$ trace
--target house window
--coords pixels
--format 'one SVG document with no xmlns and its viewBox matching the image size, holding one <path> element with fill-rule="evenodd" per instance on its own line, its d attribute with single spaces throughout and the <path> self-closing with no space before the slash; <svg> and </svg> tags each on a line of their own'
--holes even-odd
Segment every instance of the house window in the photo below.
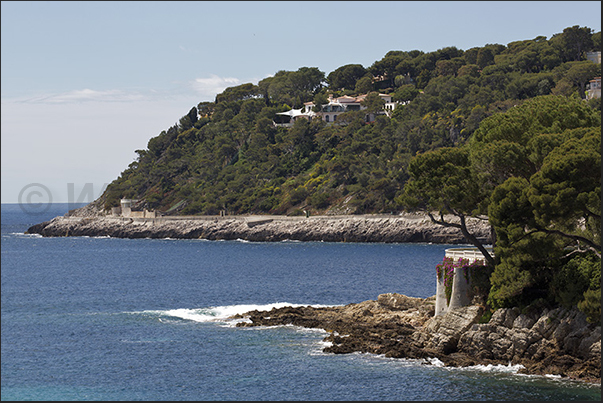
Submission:
<svg viewBox="0 0 603 403">
<path fill-rule="evenodd" d="M 333 118 L 333 122 L 335 122 L 337 117 L 337 115 L 334 115 Z"/>
<path fill-rule="evenodd" d="M 329 122 L 329 115 L 325 115 L 325 121 L 328 122 Z"/>
</svg>

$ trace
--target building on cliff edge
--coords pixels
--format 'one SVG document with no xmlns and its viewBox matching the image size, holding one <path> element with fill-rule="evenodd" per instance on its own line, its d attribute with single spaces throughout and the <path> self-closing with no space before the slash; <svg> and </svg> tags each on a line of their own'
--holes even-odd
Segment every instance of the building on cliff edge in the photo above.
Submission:
<svg viewBox="0 0 603 403">
<path fill-rule="evenodd" d="M 442 315 L 450 310 L 470 305 L 472 302 L 473 296 L 471 292 L 471 279 L 465 274 L 465 268 L 461 265 L 455 265 L 452 277 L 452 283 L 449 301 L 446 295 L 446 281 L 444 275 L 436 275 L 436 291 L 435 312 L 434 316 Z M 465 265 L 469 265 L 479 260 L 483 260 L 485 256 L 476 248 L 453 248 L 445 250 L 445 258 L 449 259 L 453 262 L 457 262 L 462 259 Z M 486 248 L 490 254 L 494 255 L 492 248 Z"/>
</svg>

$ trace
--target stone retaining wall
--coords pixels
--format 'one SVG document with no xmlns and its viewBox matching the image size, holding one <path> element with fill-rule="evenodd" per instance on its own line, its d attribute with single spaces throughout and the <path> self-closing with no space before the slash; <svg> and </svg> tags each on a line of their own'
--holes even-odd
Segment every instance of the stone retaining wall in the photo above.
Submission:
<svg viewBox="0 0 603 403">
<path fill-rule="evenodd" d="M 190 218 L 174 217 L 149 218 L 99 217 L 86 217 L 76 222 L 77 217 L 71 216 L 69 220 L 64 217 L 57 217 L 47 222 L 29 227 L 28 232 L 49 236 L 108 236 L 124 238 L 172 238 L 220 240 L 277 241 L 289 240 L 337 242 L 379 242 L 394 243 L 421 242 L 445 244 L 467 244 L 459 229 L 433 224 L 428 217 L 414 216 L 322 216 L 308 217 L 256 216 L 206 216 Z M 469 230 L 485 243 L 489 243 L 490 229 L 487 223 L 482 220 L 467 220 Z"/>
</svg>

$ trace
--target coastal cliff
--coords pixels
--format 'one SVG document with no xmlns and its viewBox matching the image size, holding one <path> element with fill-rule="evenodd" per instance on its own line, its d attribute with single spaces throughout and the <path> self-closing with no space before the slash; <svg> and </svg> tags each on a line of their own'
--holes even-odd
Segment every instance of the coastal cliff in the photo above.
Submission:
<svg viewBox="0 0 603 403">
<path fill-rule="evenodd" d="M 448 244 L 467 244 L 466 240 L 457 228 L 443 226 L 432 223 L 427 216 L 410 214 L 402 215 L 360 215 L 298 217 L 276 216 L 205 216 L 142 218 L 131 218 L 104 216 L 90 214 L 83 216 L 57 217 L 49 221 L 32 226 L 26 232 L 46 236 L 108 236 L 120 238 L 168 238 L 222 240 L 275 241 L 292 240 L 305 241 L 346 242 L 385 242 L 389 243 L 426 242 Z M 490 228 L 487 220 L 469 219 L 468 228 L 484 243 L 490 243 Z"/>
<path fill-rule="evenodd" d="M 325 329 L 330 334 L 323 340 L 331 344 L 323 349 L 329 353 L 342 354 L 356 352 L 379 354 L 394 358 L 422 359 L 445 366 L 462 367 L 477 365 L 521 365 L 520 373 L 536 375 L 555 375 L 600 384 L 601 376 L 601 327 L 586 323 L 585 315 L 576 309 L 557 308 L 553 309 L 543 307 L 520 312 L 517 308 L 496 310 L 487 323 L 481 323 L 484 311 L 482 307 L 475 305 L 454 309 L 443 315 L 434 316 L 435 297 L 425 298 L 414 298 L 394 293 L 379 295 L 377 300 L 332 307 L 291 307 L 275 308 L 269 311 L 252 311 L 232 318 L 249 320 L 236 325 L 245 327 L 253 326 L 293 325 L 308 328 Z"/>
</svg>

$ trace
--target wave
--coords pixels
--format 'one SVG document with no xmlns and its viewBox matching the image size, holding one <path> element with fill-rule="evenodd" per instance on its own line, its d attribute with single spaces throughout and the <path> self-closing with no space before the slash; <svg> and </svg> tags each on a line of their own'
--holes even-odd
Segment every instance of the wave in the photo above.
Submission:
<svg viewBox="0 0 603 403">
<path fill-rule="evenodd" d="M 30 238 L 43 238 L 43 236 L 39 234 L 35 234 L 31 233 L 32 234 L 27 234 L 23 232 L 10 232 L 12 233 L 8 233 L 8 235 L 23 237 Z M 3 236 L 7 234 L 2 234 Z"/>
<path fill-rule="evenodd" d="M 520 364 L 513 365 L 510 363 L 507 365 L 499 364 L 495 365 L 491 364 L 485 365 L 476 365 L 464 367 L 445 367 L 444 363 L 440 359 L 433 357 L 435 358 L 426 358 L 425 363 L 429 364 L 436 367 L 442 367 L 449 368 L 473 371 L 491 373 L 503 373 L 516 374 L 522 369 L 526 367 Z"/>
<path fill-rule="evenodd" d="M 504 373 L 517 374 L 521 369 L 526 368 L 520 364 L 513 365 L 509 363 L 508 365 L 501 365 L 503 364 L 494 365 L 490 364 L 486 365 L 479 365 L 469 366 L 465 369 L 478 371 L 482 372 L 497 373 Z"/>
<path fill-rule="evenodd" d="M 513 364 L 509 363 L 506 365 L 502 364 L 494 365 L 490 364 L 486 365 L 478 365 L 463 367 L 443 367 L 443 369 L 451 371 L 462 371 L 468 373 L 481 373 L 493 376 L 506 376 L 521 377 L 524 382 L 540 382 L 544 380 L 551 382 L 567 385 L 580 385 L 580 387 L 591 387 L 600 388 L 600 384 L 594 384 L 584 383 L 583 381 L 569 378 L 554 374 L 530 374 L 522 373 L 521 370 L 525 368 L 522 364 Z M 435 357 L 433 360 L 438 360 Z"/>
<path fill-rule="evenodd" d="M 199 322 L 223 322 L 231 325 L 235 325 L 239 322 L 246 322 L 250 320 L 246 319 L 232 319 L 232 315 L 243 314 L 254 310 L 263 311 L 268 311 L 274 308 L 280 308 L 288 306 L 294 307 L 307 306 L 309 304 L 295 304 L 284 302 L 279 303 L 265 304 L 249 304 L 231 305 L 201 308 L 180 308 L 176 309 L 134 312 L 128 312 L 132 314 L 140 314 L 158 316 L 159 320 L 173 318 L 190 321 Z M 325 307 L 328 305 L 311 305 L 314 307 Z"/>
</svg>

